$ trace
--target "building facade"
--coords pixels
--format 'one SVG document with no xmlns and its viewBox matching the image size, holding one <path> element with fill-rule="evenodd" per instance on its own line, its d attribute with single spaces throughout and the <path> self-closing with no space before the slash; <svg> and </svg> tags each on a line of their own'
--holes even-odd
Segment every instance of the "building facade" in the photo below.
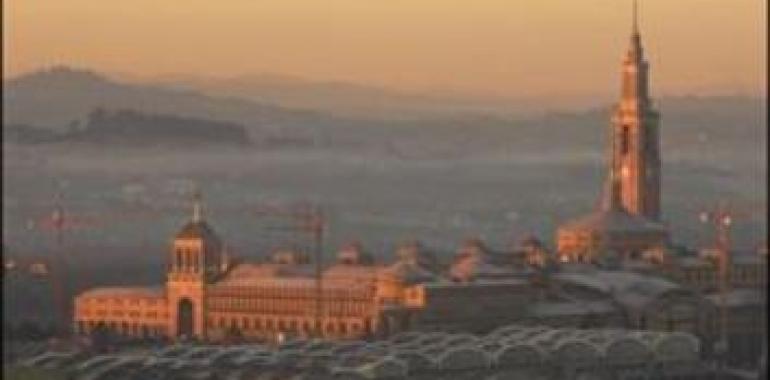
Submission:
<svg viewBox="0 0 770 380">
<path fill-rule="evenodd" d="M 224 251 L 222 242 L 214 230 L 201 216 L 200 203 L 196 201 L 192 218 L 174 237 L 168 258 L 168 267 L 165 285 L 157 287 L 110 287 L 87 290 L 75 298 L 75 330 L 86 335 L 102 327 L 124 336 L 137 337 L 163 336 L 173 339 L 187 337 L 213 341 L 235 339 L 273 340 L 282 337 L 352 339 L 391 334 L 412 329 L 448 329 L 454 331 L 489 329 L 512 320 L 520 313 L 510 305 L 526 304 L 530 300 L 531 292 L 528 282 L 521 280 L 517 271 L 489 263 L 487 252 L 477 244 L 466 244 L 461 247 L 453 264 L 443 268 L 418 242 L 408 242 L 397 249 L 395 262 L 388 264 L 375 263 L 359 244 L 351 244 L 340 249 L 335 263 L 319 268 L 301 253 L 284 250 L 275 251 L 269 261 L 258 263 L 241 262 L 231 258 Z M 485 313 L 470 309 L 461 314 L 457 303 L 476 302 L 487 308 Z"/>
</svg>

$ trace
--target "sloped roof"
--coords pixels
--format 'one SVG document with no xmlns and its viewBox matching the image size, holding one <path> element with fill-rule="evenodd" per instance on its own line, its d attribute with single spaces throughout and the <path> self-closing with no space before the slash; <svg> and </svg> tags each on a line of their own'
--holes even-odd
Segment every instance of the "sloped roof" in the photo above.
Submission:
<svg viewBox="0 0 770 380">
<path fill-rule="evenodd" d="M 165 288 L 160 286 L 156 287 L 100 287 L 87 290 L 81 293 L 78 297 L 97 297 L 101 298 L 116 297 L 147 298 L 161 298 L 165 297 Z"/>
<path fill-rule="evenodd" d="M 611 297 L 626 307 L 642 308 L 666 294 L 676 291 L 687 292 L 682 286 L 663 278 L 627 271 L 594 270 L 586 273 L 564 272 L 554 274 L 553 278 L 563 283 L 570 283 L 588 288 Z"/>
<path fill-rule="evenodd" d="M 440 277 L 428 269 L 415 262 L 402 260 L 400 260 L 389 266 L 383 270 L 383 274 L 391 275 L 397 278 L 402 282 L 410 284 L 435 281 Z"/>
<path fill-rule="evenodd" d="M 560 230 L 591 230 L 614 233 L 621 232 L 649 232 L 666 233 L 667 229 L 664 225 L 649 220 L 643 217 L 631 214 L 622 209 L 601 209 L 592 213 L 569 222 L 560 227 Z"/>
<path fill-rule="evenodd" d="M 315 267 L 309 264 L 305 265 L 287 265 L 267 263 L 263 264 L 256 264 L 242 263 L 237 265 L 224 276 L 217 281 L 214 287 L 218 288 L 235 287 L 276 287 L 299 288 L 315 288 Z M 335 265 L 323 271 L 324 288 L 329 289 L 354 290 L 367 289 L 371 287 L 367 279 L 376 279 L 377 267 L 371 267 L 352 265 Z"/>
<path fill-rule="evenodd" d="M 335 264 L 325 269 L 323 272 L 324 279 L 343 280 L 359 281 L 362 280 L 375 280 L 377 272 L 380 266 L 370 265 L 346 264 Z"/>
<path fill-rule="evenodd" d="M 450 276 L 454 279 L 465 281 L 469 281 L 478 279 L 511 278 L 517 277 L 517 273 L 512 269 L 499 266 L 490 263 L 488 257 L 481 253 L 461 257 L 450 267 Z"/>
</svg>

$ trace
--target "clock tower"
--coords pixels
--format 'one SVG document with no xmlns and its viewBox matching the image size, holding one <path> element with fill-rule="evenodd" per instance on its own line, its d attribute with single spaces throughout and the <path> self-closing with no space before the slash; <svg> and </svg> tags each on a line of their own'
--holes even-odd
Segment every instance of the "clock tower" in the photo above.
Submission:
<svg viewBox="0 0 770 380">
<path fill-rule="evenodd" d="M 633 11 L 633 24 L 629 47 L 624 56 L 622 67 L 621 99 L 614 109 L 611 124 L 610 164 L 612 173 L 619 182 L 620 201 L 624 209 L 631 214 L 642 216 L 653 221 L 659 221 L 661 216 L 660 203 L 660 186 L 661 168 L 659 142 L 659 114 L 653 107 L 649 94 L 649 64 L 645 58 L 638 26 L 636 2 Z"/>
</svg>

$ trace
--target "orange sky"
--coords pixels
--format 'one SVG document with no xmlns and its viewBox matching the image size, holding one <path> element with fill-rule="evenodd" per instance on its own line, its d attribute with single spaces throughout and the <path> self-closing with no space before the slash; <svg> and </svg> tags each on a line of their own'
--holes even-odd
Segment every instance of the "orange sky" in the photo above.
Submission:
<svg viewBox="0 0 770 380">
<path fill-rule="evenodd" d="M 311 78 L 343 80 L 421 90 L 443 88 L 517 96 L 572 95 L 617 92 L 619 63 L 630 29 L 630 0 L 161 0 L 5 0 L 4 5 L 4 77 L 55 64 L 66 64 L 99 70 L 147 76 L 174 73 L 226 76 L 263 72 L 293 74 Z M 642 33 L 652 66 L 653 91 L 657 94 L 707 93 L 765 93 L 766 53 L 766 0 L 640 0 Z"/>
</svg>

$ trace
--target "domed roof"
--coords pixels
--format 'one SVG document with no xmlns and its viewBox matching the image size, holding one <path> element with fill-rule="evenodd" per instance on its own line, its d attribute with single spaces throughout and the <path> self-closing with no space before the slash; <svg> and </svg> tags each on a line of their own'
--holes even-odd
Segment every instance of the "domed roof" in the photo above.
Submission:
<svg viewBox="0 0 770 380">
<path fill-rule="evenodd" d="M 385 269 L 384 273 L 395 277 L 401 280 L 402 282 L 410 284 L 435 281 L 440 277 L 436 274 L 415 262 L 402 260 L 399 260 Z"/>
<path fill-rule="evenodd" d="M 400 244 L 395 251 L 396 260 L 409 262 L 432 271 L 438 269 L 438 262 L 433 253 L 425 249 L 423 245 L 418 240 L 410 240 Z"/>
<path fill-rule="evenodd" d="M 494 264 L 490 262 L 488 257 L 485 252 L 480 250 L 468 252 L 462 249 L 457 258 L 451 267 L 449 272 L 451 278 L 458 281 L 469 281 L 477 279 L 496 279 L 512 277 L 516 276 L 515 271 Z"/>
<path fill-rule="evenodd" d="M 214 231 L 205 221 L 200 220 L 198 221 L 191 221 L 184 225 L 177 234 L 176 237 L 178 239 L 219 239 Z"/>
<path fill-rule="evenodd" d="M 537 238 L 534 234 L 526 234 L 519 242 L 519 246 L 524 248 L 528 247 L 535 248 L 541 248 L 544 246 L 543 245 L 542 241 Z"/>
<path fill-rule="evenodd" d="M 370 265 L 374 263 L 374 259 L 364 249 L 361 243 L 357 241 L 353 241 L 343 246 L 337 253 L 337 260 L 340 264 L 357 265 Z"/>
<path fill-rule="evenodd" d="M 475 237 L 469 238 L 465 239 L 456 254 L 456 258 L 459 259 L 470 256 L 482 256 L 487 254 L 489 250 L 481 239 Z"/>
<path fill-rule="evenodd" d="M 218 241 L 218 237 L 212 228 L 207 224 L 202 215 L 201 195 L 196 191 L 193 198 L 193 211 L 191 220 L 183 226 L 176 236 L 177 239 L 196 239 L 213 240 Z"/>
</svg>

